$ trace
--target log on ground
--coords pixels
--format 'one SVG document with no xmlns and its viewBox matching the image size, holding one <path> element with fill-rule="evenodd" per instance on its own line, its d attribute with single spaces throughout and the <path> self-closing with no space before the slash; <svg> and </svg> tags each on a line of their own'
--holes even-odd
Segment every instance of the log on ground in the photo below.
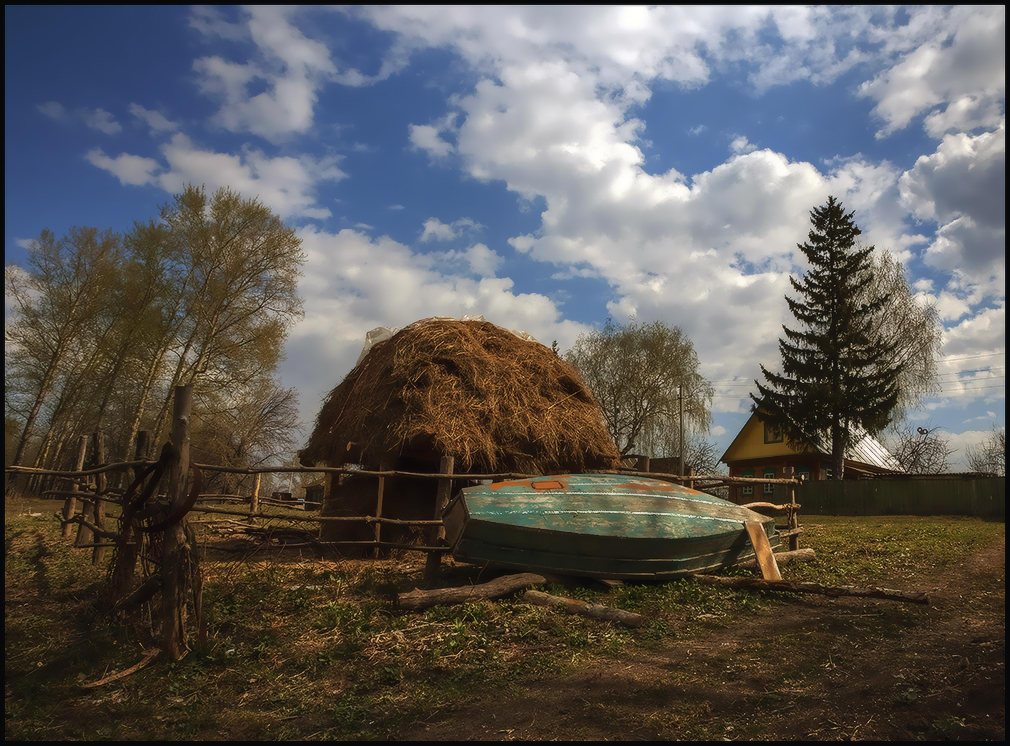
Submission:
<svg viewBox="0 0 1010 746">
<path fill-rule="evenodd" d="M 811 548 L 806 548 L 791 551 L 779 552 L 773 554 L 778 565 L 787 564 L 791 562 L 805 561 L 809 561 L 816 558 L 815 550 Z M 737 564 L 738 567 L 756 569 L 758 567 L 756 559 L 751 559 Z"/>
<path fill-rule="evenodd" d="M 928 596 L 925 592 L 905 591 L 873 587 L 843 586 L 828 586 L 812 582 L 802 582 L 782 580 L 772 581 L 759 578 L 740 578 L 705 575 L 694 575 L 695 580 L 706 583 L 747 590 L 774 591 L 797 593 L 819 594 L 831 597 L 863 597 L 923 604 L 929 604 Z"/>
<path fill-rule="evenodd" d="M 418 610 L 441 604 L 457 604 L 480 599 L 492 600 L 506 596 L 533 585 L 540 585 L 546 582 L 543 576 L 533 573 L 520 573 L 500 577 L 483 584 L 427 590 L 417 589 L 410 592 L 398 594 L 396 604 L 398 608 L 408 610 Z"/>
<path fill-rule="evenodd" d="M 523 595 L 523 601 L 536 605 L 559 609 L 568 613 L 621 624 L 632 627 L 641 627 L 648 623 L 648 619 L 640 614 L 612 608 L 579 600 L 555 596 L 540 591 L 530 590 Z"/>
</svg>

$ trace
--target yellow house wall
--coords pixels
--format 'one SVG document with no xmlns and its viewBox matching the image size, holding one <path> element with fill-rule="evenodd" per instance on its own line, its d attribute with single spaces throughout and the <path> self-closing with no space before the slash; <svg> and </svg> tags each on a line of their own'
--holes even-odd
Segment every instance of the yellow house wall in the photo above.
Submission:
<svg viewBox="0 0 1010 746">
<path fill-rule="evenodd" d="M 756 415 L 752 415 L 745 425 L 724 457 L 725 463 L 730 464 L 735 461 L 799 454 L 804 452 L 791 448 L 785 440 L 775 443 L 764 443 L 764 424 L 757 419 Z"/>
</svg>

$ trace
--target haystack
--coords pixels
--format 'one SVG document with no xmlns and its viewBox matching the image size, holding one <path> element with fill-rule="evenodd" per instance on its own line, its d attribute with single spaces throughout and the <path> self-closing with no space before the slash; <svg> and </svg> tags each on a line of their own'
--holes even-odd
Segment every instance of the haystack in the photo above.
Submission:
<svg viewBox="0 0 1010 746">
<path fill-rule="evenodd" d="M 330 394 L 322 407 L 306 448 L 300 453 L 303 465 L 352 463 L 415 471 L 437 472 L 441 455 L 454 456 L 456 473 L 516 472 L 546 474 L 616 467 L 619 457 L 598 405 L 574 369 L 549 348 L 485 321 L 428 320 L 417 321 L 374 347 Z M 431 518 L 434 502 L 434 480 L 387 480 L 383 513 L 392 517 Z M 375 480 L 351 478 L 332 488 L 326 512 L 375 511 Z"/>
<path fill-rule="evenodd" d="M 325 462 L 334 465 L 356 459 L 375 465 L 388 453 L 437 463 L 441 455 L 454 455 L 458 471 L 514 471 L 546 473 L 615 467 L 619 456 L 605 425 L 600 408 L 574 369 L 544 345 L 523 339 L 489 322 L 471 321 L 423 320 L 407 326 L 387 341 L 378 343 L 331 393 L 323 405 L 306 448 L 300 453 L 303 464 Z"/>
</svg>

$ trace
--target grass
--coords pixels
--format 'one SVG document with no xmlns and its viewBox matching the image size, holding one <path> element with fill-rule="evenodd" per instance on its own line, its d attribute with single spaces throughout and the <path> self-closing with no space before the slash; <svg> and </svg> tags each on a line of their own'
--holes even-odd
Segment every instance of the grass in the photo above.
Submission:
<svg viewBox="0 0 1010 746">
<path fill-rule="evenodd" d="M 90 565 L 90 555 L 60 538 L 49 508 L 36 513 L 8 509 L 5 524 L 6 737 L 15 739 L 116 738 L 378 739 L 397 734 L 399 728 L 488 692 L 520 690 L 529 683 L 568 672 L 590 661 L 621 656 L 622 652 L 702 636 L 784 602 L 773 594 L 741 593 L 688 580 L 605 589 L 601 586 L 549 587 L 545 590 L 647 614 L 651 625 L 632 631 L 508 599 L 403 613 L 392 610 L 391 595 L 419 583 L 420 561 L 305 561 L 205 564 L 209 643 L 175 665 L 157 664 L 115 684 L 87 691 L 79 685 L 138 662 L 149 640 L 139 628 L 111 626 L 93 602 L 106 570 Z M 874 517 L 870 518 L 816 517 L 805 521 L 804 545 L 816 548 L 818 560 L 786 568 L 790 578 L 831 583 L 896 581 L 940 571 L 958 556 L 989 543 L 1004 530 L 1003 524 L 965 518 Z M 897 606 L 885 620 L 896 629 L 915 623 L 913 611 Z M 958 722 L 937 721 L 936 735 L 956 735 Z M 755 656 L 779 654 L 776 646 L 754 646 Z M 677 717 L 707 718 L 702 708 Z"/>
</svg>

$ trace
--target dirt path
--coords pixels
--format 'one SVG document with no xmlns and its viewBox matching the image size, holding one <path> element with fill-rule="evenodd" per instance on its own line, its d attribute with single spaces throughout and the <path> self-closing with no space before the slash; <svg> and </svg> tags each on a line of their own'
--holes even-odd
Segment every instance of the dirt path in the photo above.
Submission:
<svg viewBox="0 0 1010 746">
<path fill-rule="evenodd" d="M 621 659 L 596 663 L 567 677 L 547 681 L 446 712 L 401 733 L 403 739 L 474 739 L 478 740 L 545 739 L 611 740 L 664 739 L 815 739 L 820 740 L 1001 739 L 1005 738 L 1005 537 L 937 577 L 917 579 L 915 586 L 933 590 L 933 604 L 927 608 L 859 600 L 800 599 L 733 626 L 715 629 L 705 638 L 680 641 L 657 650 L 634 650 Z"/>
</svg>

